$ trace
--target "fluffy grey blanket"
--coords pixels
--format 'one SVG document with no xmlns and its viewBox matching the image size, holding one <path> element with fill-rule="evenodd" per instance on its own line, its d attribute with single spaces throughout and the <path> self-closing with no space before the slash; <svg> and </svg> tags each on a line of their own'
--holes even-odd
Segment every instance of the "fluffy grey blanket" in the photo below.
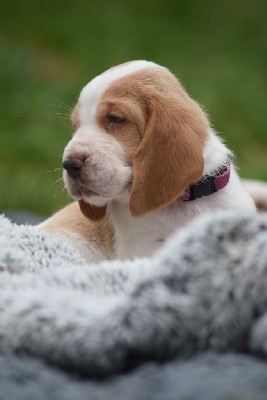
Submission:
<svg viewBox="0 0 267 400">
<path fill-rule="evenodd" d="M 267 348 L 267 215 L 247 215 L 228 212 L 203 217 L 175 235 L 151 258 L 123 261 L 104 262 L 99 265 L 87 265 L 75 249 L 61 238 L 40 232 L 35 227 L 15 226 L 2 216 L 0 223 L 0 349 L 5 358 L 17 353 L 38 358 L 64 370 L 71 371 L 88 378 L 106 378 L 132 369 L 140 364 L 145 366 L 114 380 L 108 391 L 117 390 L 116 398 L 130 399 L 154 399 L 191 398 L 200 399 L 198 389 L 188 397 L 169 397 L 166 392 L 160 397 L 160 390 L 155 390 L 157 377 L 166 375 L 167 370 L 182 377 L 191 361 L 180 361 L 206 351 L 233 351 L 260 355 L 265 359 Z M 216 375 L 216 367 L 207 369 L 211 357 L 228 360 L 227 371 L 236 366 L 240 357 L 248 363 L 247 374 L 259 369 L 263 378 L 256 385 L 254 380 L 250 387 L 253 394 L 267 389 L 267 370 L 265 362 L 246 356 L 230 354 L 231 362 L 222 355 L 199 356 L 194 365 L 206 365 L 206 376 Z M 124 384 L 128 381 L 125 388 L 129 389 L 129 380 L 137 386 L 133 394 L 122 396 Z M 140 391 L 140 373 L 144 382 L 151 382 L 144 398 Z M 210 397 L 205 393 L 205 399 L 222 399 L 222 391 Z M 245 372 L 235 373 L 235 382 L 244 379 Z M 94 398 L 99 399 L 105 398 L 103 386 Z M 146 363 L 152 361 L 166 364 L 149 367 Z M 196 388 L 194 380 L 187 374 L 192 389 Z M 27 359 L 28 366 L 37 361 L 31 359 Z M 180 389 L 185 384 L 185 380 L 180 380 Z M 89 382 L 77 383 L 80 388 Z"/>
</svg>

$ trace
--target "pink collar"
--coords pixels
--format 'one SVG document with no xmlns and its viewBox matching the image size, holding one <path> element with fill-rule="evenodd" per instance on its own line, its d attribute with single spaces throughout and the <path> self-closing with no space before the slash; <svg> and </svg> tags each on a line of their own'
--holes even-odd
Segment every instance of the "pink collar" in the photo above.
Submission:
<svg viewBox="0 0 267 400">
<path fill-rule="evenodd" d="M 201 197 L 210 195 L 224 188 L 228 184 L 230 177 L 230 162 L 228 162 L 226 166 L 224 166 L 219 170 L 217 174 L 211 175 L 205 175 L 200 181 L 193 185 L 190 185 L 185 191 L 179 198 L 184 201 L 191 201 Z"/>
</svg>

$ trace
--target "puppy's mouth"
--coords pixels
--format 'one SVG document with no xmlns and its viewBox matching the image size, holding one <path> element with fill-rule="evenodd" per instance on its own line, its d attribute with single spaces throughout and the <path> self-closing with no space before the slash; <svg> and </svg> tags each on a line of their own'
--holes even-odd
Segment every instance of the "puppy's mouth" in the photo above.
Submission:
<svg viewBox="0 0 267 400">
<path fill-rule="evenodd" d="M 83 185 L 80 185 L 79 191 L 80 190 L 82 196 L 88 197 L 93 196 L 100 196 L 100 194 L 93 190 Z"/>
<path fill-rule="evenodd" d="M 102 207 L 110 201 L 113 200 L 113 196 L 109 194 L 100 193 L 99 191 L 93 190 L 88 184 L 88 186 L 83 183 L 77 181 L 67 180 L 65 183 L 68 193 L 72 198 L 73 200 L 77 201 L 81 201 L 87 204 L 98 207 Z"/>
<path fill-rule="evenodd" d="M 73 188 L 72 187 L 69 191 L 69 194 L 76 200 L 82 200 L 87 201 L 92 197 L 97 197 L 101 196 L 100 194 L 93 190 L 83 185 L 77 185 L 77 187 Z"/>
<path fill-rule="evenodd" d="M 128 180 L 121 185 L 112 184 L 112 176 L 105 188 L 106 190 L 101 190 L 101 186 L 105 185 L 101 182 L 101 184 L 97 185 L 92 182 L 85 181 L 82 177 L 73 179 L 64 171 L 64 179 L 65 185 L 69 195 L 75 200 L 78 201 L 82 200 L 86 203 L 92 204 L 96 206 L 101 206 L 109 201 L 116 199 L 123 202 L 127 201 L 129 195 L 130 189 L 132 182 L 132 176 L 130 175 Z M 99 191 L 97 186 L 99 186 Z"/>
</svg>

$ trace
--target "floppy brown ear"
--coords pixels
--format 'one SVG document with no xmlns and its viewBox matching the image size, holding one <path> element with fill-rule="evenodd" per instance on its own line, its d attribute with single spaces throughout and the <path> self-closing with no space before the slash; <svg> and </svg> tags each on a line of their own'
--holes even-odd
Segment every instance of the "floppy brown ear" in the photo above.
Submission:
<svg viewBox="0 0 267 400">
<path fill-rule="evenodd" d="M 80 200 L 79 203 L 80 209 L 83 215 L 90 220 L 94 221 L 95 222 L 103 220 L 106 214 L 106 206 L 100 207 L 93 206 L 87 203 L 82 200 Z"/>
<path fill-rule="evenodd" d="M 204 164 L 203 157 L 204 144 L 207 138 L 209 124 L 205 114 L 197 104 L 181 88 L 179 92 L 174 90 L 168 94 L 160 94 L 150 100 L 148 121 L 144 135 L 133 161 L 133 181 L 129 205 L 131 213 L 135 217 L 143 215 L 153 210 L 166 206 L 171 203 L 181 195 L 189 185 L 195 183 L 202 178 Z"/>
</svg>

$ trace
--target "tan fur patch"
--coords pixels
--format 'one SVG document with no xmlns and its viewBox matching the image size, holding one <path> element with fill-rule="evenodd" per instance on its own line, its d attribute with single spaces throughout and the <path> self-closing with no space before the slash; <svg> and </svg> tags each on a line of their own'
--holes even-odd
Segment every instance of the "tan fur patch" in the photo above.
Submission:
<svg viewBox="0 0 267 400">
<path fill-rule="evenodd" d="M 64 235 L 68 237 L 71 233 L 77 233 L 87 241 L 89 245 L 93 244 L 97 248 L 98 248 L 105 254 L 105 258 L 114 258 L 114 246 L 113 229 L 107 217 L 99 223 L 96 223 L 86 218 L 81 212 L 78 202 L 74 202 L 60 210 L 43 224 L 42 229 L 48 232 L 60 234 Z"/>
<path fill-rule="evenodd" d="M 71 114 L 71 118 L 70 116 L 71 122 L 75 130 L 77 130 L 79 128 L 80 124 L 80 103 L 78 102 L 74 108 Z"/>
<path fill-rule="evenodd" d="M 81 211 L 84 216 L 92 221 L 96 222 L 97 221 L 101 221 L 105 218 L 106 214 L 106 206 L 101 207 L 97 207 L 89 204 L 83 201 L 84 200 L 79 200 L 78 202 Z"/>
</svg>

